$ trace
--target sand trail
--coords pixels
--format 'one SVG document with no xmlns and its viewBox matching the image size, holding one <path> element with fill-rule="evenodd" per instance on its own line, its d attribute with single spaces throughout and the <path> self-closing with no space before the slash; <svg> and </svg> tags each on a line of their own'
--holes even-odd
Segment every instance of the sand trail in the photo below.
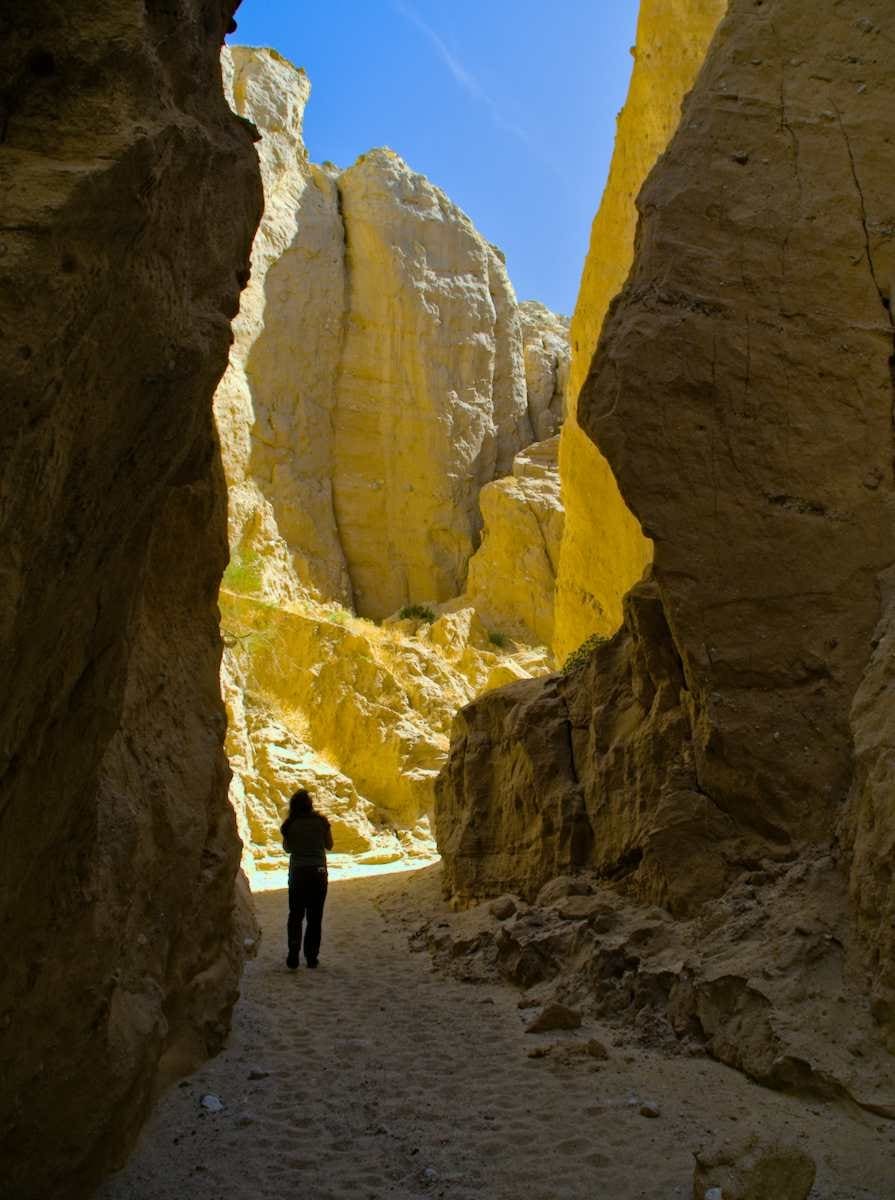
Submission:
<svg viewBox="0 0 895 1200">
<path fill-rule="evenodd" d="M 102 1187 L 97 1200 L 368 1200 L 443 1197 L 449 1200 L 686 1200 L 692 1196 L 692 1149 L 715 1134 L 759 1130 L 796 1141 L 816 1157 L 819 1175 L 812 1200 L 891 1200 L 895 1196 L 894 1131 L 879 1119 L 762 1090 L 723 1066 L 701 1058 L 671 1058 L 628 1045 L 595 1022 L 568 1034 L 526 1035 L 516 992 L 498 985 L 470 985 L 436 975 L 426 954 L 409 952 L 408 925 L 437 905 L 437 878 L 432 869 L 413 875 L 393 875 L 331 883 L 319 970 L 287 971 L 284 964 L 285 891 L 255 896 L 264 937 L 258 959 L 248 965 L 230 1039 L 225 1051 L 163 1097 L 127 1167 Z M 581 1040 L 599 1036 L 609 1046 L 610 1060 L 531 1058 L 527 1054 L 538 1041 Z M 224 1109 L 208 1113 L 199 1102 L 208 1092 L 220 1098 Z M 657 1104 L 661 1116 L 649 1120 L 638 1111 L 643 1100 Z"/>
</svg>

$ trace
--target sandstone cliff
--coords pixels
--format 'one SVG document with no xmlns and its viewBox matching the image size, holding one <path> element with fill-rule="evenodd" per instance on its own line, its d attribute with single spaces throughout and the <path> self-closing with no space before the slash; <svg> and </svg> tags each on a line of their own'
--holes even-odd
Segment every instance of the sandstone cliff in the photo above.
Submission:
<svg viewBox="0 0 895 1200">
<path fill-rule="evenodd" d="M 334 419 L 334 496 L 339 529 L 353 584 L 357 613 L 382 618 L 410 601 L 446 601 L 461 591 L 479 528 L 478 493 L 484 484 L 509 470 L 515 453 L 533 440 L 527 409 L 521 330 L 516 303 L 502 259 L 447 197 L 390 151 L 376 149 L 338 177 L 345 227 L 350 298 Z"/>
<path fill-rule="evenodd" d="M 837 989 L 868 976 L 876 1021 L 892 1045 L 891 874 L 885 864 L 891 833 L 886 783 L 891 755 L 891 707 L 886 698 L 888 624 L 880 621 L 880 593 L 894 557 L 890 284 L 895 246 L 890 180 L 895 164 L 886 113 L 895 83 L 885 30 L 892 22 L 883 0 L 864 6 L 860 20 L 837 4 L 809 10 L 795 0 L 733 1 L 685 108 L 679 129 L 639 195 L 638 252 L 628 282 L 610 309 L 578 406 L 579 420 L 611 464 L 625 502 L 656 544 L 652 577 L 628 593 L 624 628 L 563 679 L 523 684 L 481 700 L 463 713 L 439 794 L 438 829 L 451 885 L 467 897 L 516 888 L 530 896 L 551 872 L 589 866 L 628 895 L 686 917 L 750 879 L 760 896 L 780 863 L 804 859 L 792 880 L 807 885 L 808 864 L 829 848 L 825 1037 L 840 1047 L 846 1031 L 835 1019 Z M 844 930 L 843 870 L 850 873 L 854 911 L 847 968 L 834 949 Z M 779 966 L 757 920 L 748 936 L 769 980 Z M 757 984 L 763 1014 L 784 1002 L 772 987 Z"/>
<path fill-rule="evenodd" d="M 222 373 L 261 199 L 250 130 L 230 113 L 221 94 L 218 53 L 234 4 L 188 0 L 172 9 L 135 2 L 82 4 L 71 17 L 57 4 L 36 2 L 4 9 L 2 46 L 4 225 L 0 263 L 2 431 L 0 645 L 6 699 L 0 713 L 0 922 L 5 950 L 0 986 L 0 1145 L 4 1195 L 21 1199 L 87 1195 L 98 1173 L 129 1148 L 155 1088 L 222 1044 L 244 951 L 233 891 L 240 849 L 228 803 L 223 713 L 218 687 L 217 587 L 226 558 L 225 493 L 211 417 L 211 396 Z"/>
<path fill-rule="evenodd" d="M 567 323 L 536 302 L 517 305 L 501 255 L 446 196 L 387 149 L 372 150 L 346 171 L 309 164 L 300 131 L 310 86 L 305 75 L 272 50 L 231 46 L 223 55 L 225 85 L 233 108 L 256 123 L 267 207 L 252 252 L 252 279 L 243 295 L 227 372 L 214 404 L 230 492 L 231 560 L 223 581 L 224 628 L 229 637 L 223 677 L 230 719 L 228 749 L 236 771 L 231 793 L 248 849 L 246 867 L 279 865 L 278 817 L 301 773 L 316 781 L 322 801 L 342 831 L 342 848 L 379 855 L 392 825 L 406 841 L 433 806 L 433 781 L 446 756 L 449 725 L 456 708 L 489 688 L 548 669 L 555 571 L 562 523 L 554 449 L 522 449 L 561 425 L 568 354 Z M 392 623 L 387 633 L 355 616 L 385 618 L 409 604 L 432 618 Z M 485 517 L 486 544 L 475 556 L 475 594 L 461 595 Z"/>
<path fill-rule="evenodd" d="M 547 650 L 495 645 L 471 607 L 428 620 L 414 617 L 381 626 L 317 604 L 275 605 L 223 589 L 220 600 L 226 652 L 223 679 L 229 722 L 227 745 L 234 773 L 231 794 L 245 844 L 244 864 L 250 875 L 283 866 L 279 829 L 291 793 L 299 786 L 310 786 L 334 825 L 334 853 L 361 856 L 360 861 L 381 861 L 430 851 L 435 779 L 447 756 L 450 726 L 457 709 L 485 691 L 549 670 Z"/>
<path fill-rule="evenodd" d="M 235 560 L 257 572 L 260 594 L 288 602 L 303 597 L 349 605 L 360 615 L 381 618 L 410 603 L 446 601 L 463 591 L 467 563 L 477 544 L 481 523 L 477 498 L 483 485 L 510 472 L 514 455 L 538 436 L 551 436 L 559 426 L 568 353 L 564 322 L 539 304 L 517 305 L 501 255 L 446 196 L 388 149 L 373 150 L 345 171 L 310 164 L 301 137 L 301 122 L 310 87 L 305 75 L 272 50 L 231 46 L 222 57 L 231 105 L 257 125 L 267 207 L 253 248 L 252 278 L 242 300 L 229 369 L 217 393 L 216 408 L 230 492 L 230 538 Z"/>
<path fill-rule="evenodd" d="M 233 109 L 256 124 L 266 208 L 252 248 L 252 276 L 241 298 L 228 369 L 215 395 L 215 410 L 228 486 L 232 569 L 256 577 L 257 590 L 271 599 L 289 601 L 309 594 L 350 603 L 351 588 L 333 511 L 331 430 L 345 299 L 344 242 L 336 185 L 326 172 L 309 164 L 301 137 L 301 125 L 310 87 L 306 75 L 274 51 L 231 46 L 221 54 L 225 87 Z"/>
<path fill-rule="evenodd" d="M 472 604 L 483 621 L 495 632 L 517 637 L 531 643 L 550 646 L 553 641 L 555 588 L 564 517 L 557 460 L 558 436 L 525 448 L 514 460 L 512 474 L 483 487 L 479 500 L 484 525 L 481 545 L 469 562 L 466 591 L 459 604 Z"/>
<path fill-rule="evenodd" d="M 609 304 L 624 283 L 632 263 L 637 216 L 635 202 L 642 183 L 678 126 L 682 100 L 692 85 L 717 24 L 726 8 L 726 0 L 641 0 L 634 65 L 627 99 L 618 119 L 617 136 L 607 184 L 594 223 L 570 334 L 572 350 L 568 389 L 568 416 L 560 443 L 560 471 L 566 521 L 559 562 L 554 649 L 560 662 L 591 634 L 611 634 L 620 626 L 622 596 L 640 577 L 651 556 L 651 544 L 621 497 L 613 472 L 597 445 L 584 433 L 577 419 L 578 395 L 586 378 Z"/>
</svg>

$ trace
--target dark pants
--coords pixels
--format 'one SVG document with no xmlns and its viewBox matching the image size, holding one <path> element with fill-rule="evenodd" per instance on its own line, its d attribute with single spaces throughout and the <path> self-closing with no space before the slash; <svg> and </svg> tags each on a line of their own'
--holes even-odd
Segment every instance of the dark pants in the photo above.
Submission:
<svg viewBox="0 0 895 1200">
<path fill-rule="evenodd" d="M 289 877 L 289 910 L 287 933 L 289 953 L 297 955 L 302 947 L 302 925 L 306 918 L 303 949 L 306 960 L 313 962 L 319 957 L 322 919 L 328 884 L 326 867 L 302 866 L 290 866 Z"/>
</svg>

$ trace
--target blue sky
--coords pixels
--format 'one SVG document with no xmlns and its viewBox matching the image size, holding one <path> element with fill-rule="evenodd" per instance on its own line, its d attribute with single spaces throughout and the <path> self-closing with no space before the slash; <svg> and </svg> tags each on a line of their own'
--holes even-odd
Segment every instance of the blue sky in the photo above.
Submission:
<svg viewBox="0 0 895 1200">
<path fill-rule="evenodd" d="M 344 168 L 372 146 L 388 145 L 445 191 L 506 254 L 510 275 L 520 299 L 538 299 L 568 316 L 573 309 L 592 219 L 606 178 L 618 111 L 623 103 L 632 64 L 629 49 L 634 40 L 638 0 L 346 0 L 242 0 L 232 43 L 272 46 L 308 72 L 313 87 L 305 121 L 305 140 L 313 161 L 331 160 Z"/>
</svg>

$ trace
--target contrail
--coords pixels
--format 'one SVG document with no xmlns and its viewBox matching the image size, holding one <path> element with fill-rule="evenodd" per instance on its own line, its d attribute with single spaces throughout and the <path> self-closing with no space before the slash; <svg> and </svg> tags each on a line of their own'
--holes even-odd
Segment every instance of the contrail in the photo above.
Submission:
<svg viewBox="0 0 895 1200">
<path fill-rule="evenodd" d="M 403 0 L 393 0 L 393 9 L 417 29 L 429 42 L 459 87 L 471 97 L 484 105 L 494 125 L 517 139 L 561 182 L 570 199 L 577 203 L 579 199 L 567 176 L 549 156 L 532 138 L 526 130 L 506 117 L 500 107 L 475 76 L 450 49 L 442 38 L 419 14 L 411 5 Z"/>
</svg>

